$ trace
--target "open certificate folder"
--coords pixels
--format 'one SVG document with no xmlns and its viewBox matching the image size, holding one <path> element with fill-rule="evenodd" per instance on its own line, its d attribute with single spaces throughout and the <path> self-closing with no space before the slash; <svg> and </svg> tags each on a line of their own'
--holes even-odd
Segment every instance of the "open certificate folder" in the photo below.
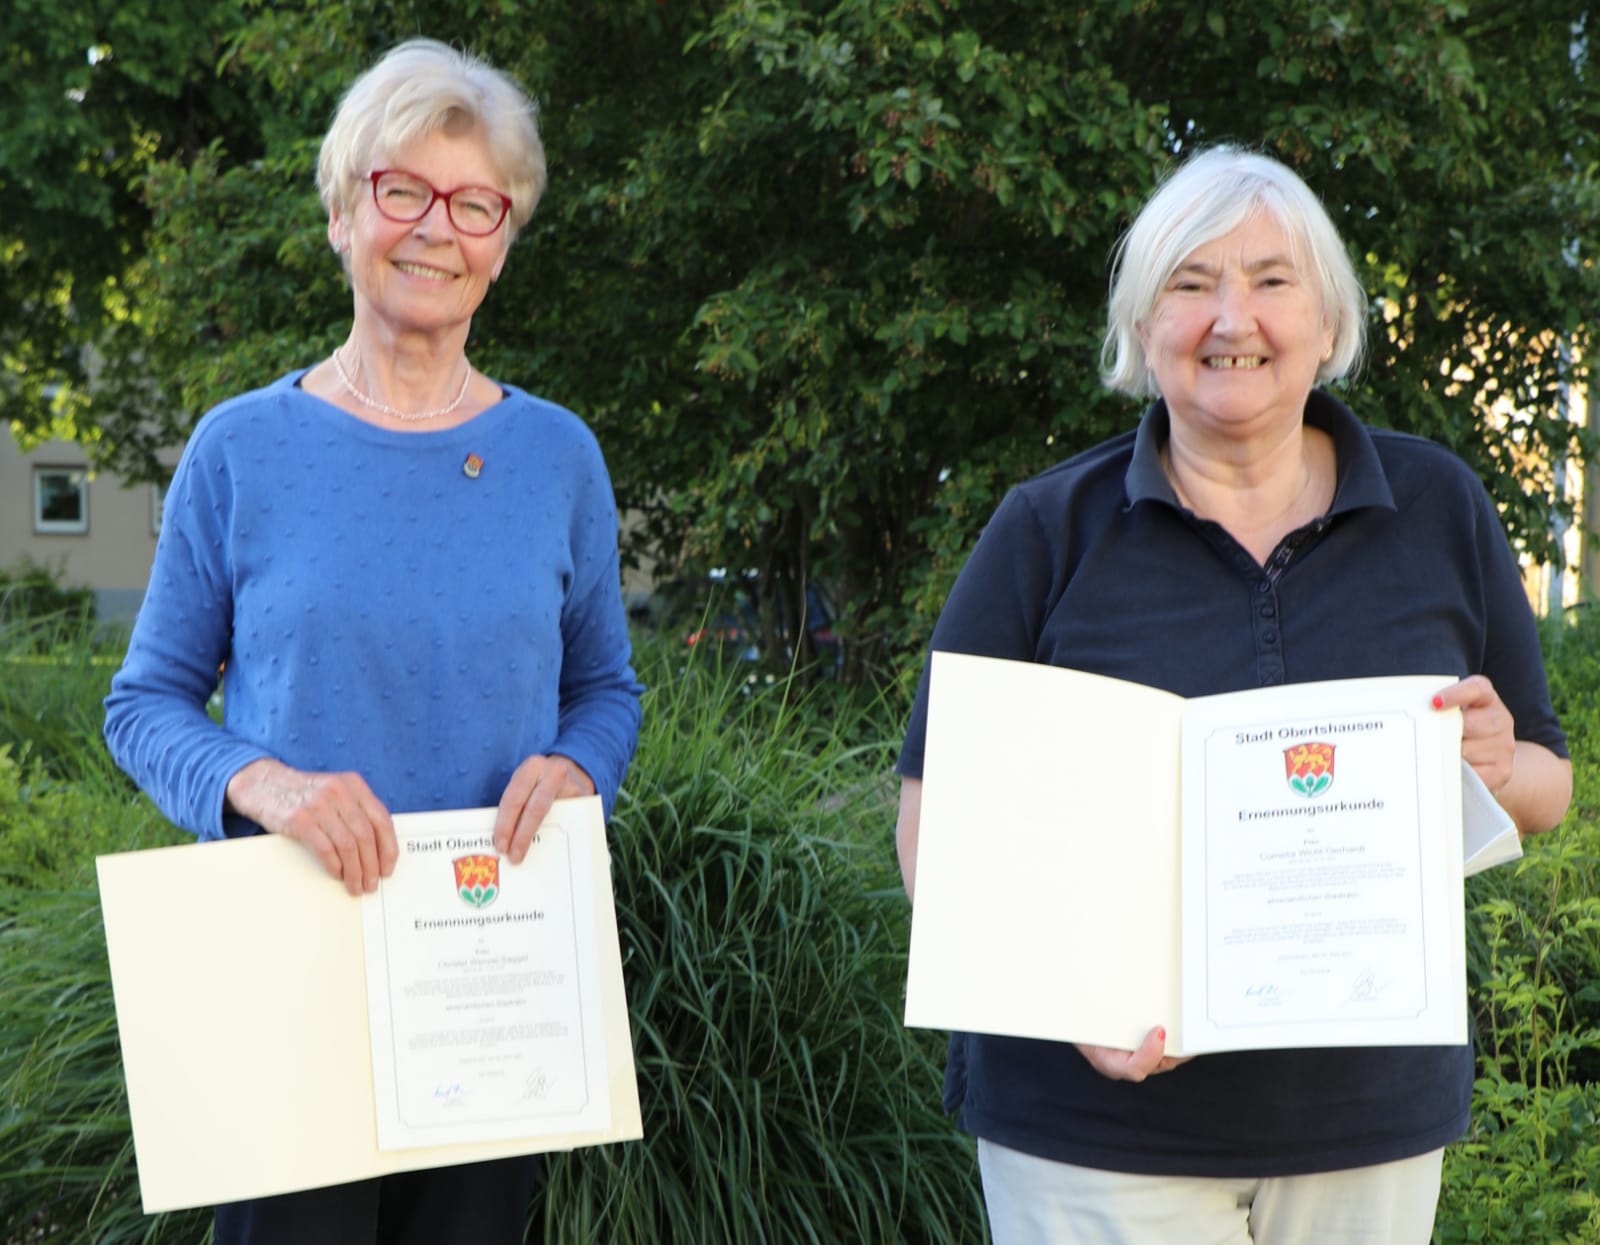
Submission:
<svg viewBox="0 0 1600 1245">
<path fill-rule="evenodd" d="M 1430 697 L 1454 679 L 1440 675 L 1299 684 L 1188 700 L 1160 690 L 1072 670 L 940 652 L 934 653 L 906 1008 L 907 1025 L 1136 1048 L 1155 1025 L 1166 1026 L 1168 1054 L 1259 1048 L 1463 1043 L 1467 1039 L 1462 880 L 1466 855 L 1479 867 L 1517 855 L 1516 833 L 1460 760 L 1460 714 L 1433 710 Z M 1463 786 L 1470 788 L 1473 846 L 1463 844 Z"/>
<path fill-rule="evenodd" d="M 376 894 L 353 900 L 301 845 L 272 835 L 100 856 L 97 867 L 143 1209 L 148 1213 L 267 1196 L 393 1173 L 641 1138 L 642 1127 L 600 799 L 557 800 L 521 866 L 497 858 L 489 845 L 496 810 L 489 808 L 395 816 L 402 858 Z"/>
</svg>

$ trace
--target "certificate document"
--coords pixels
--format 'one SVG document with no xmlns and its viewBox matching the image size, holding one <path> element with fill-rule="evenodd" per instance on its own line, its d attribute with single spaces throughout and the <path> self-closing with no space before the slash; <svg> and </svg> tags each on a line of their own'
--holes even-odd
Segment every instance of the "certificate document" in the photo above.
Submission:
<svg viewBox="0 0 1600 1245">
<path fill-rule="evenodd" d="M 1459 733 L 1439 730 L 1441 714 L 1428 703 L 1435 680 L 1382 679 L 1315 685 L 1297 695 L 1207 697 L 1186 703 L 1183 724 L 1183 1035 L 1186 1051 L 1228 1049 L 1242 1033 L 1253 1047 L 1461 1042 L 1464 947 L 1459 789 L 1446 791 L 1457 770 L 1437 763 L 1440 746 L 1459 748 Z"/>
<path fill-rule="evenodd" d="M 400 856 L 393 875 L 362 900 L 366 969 L 379 1149 L 393 1149 L 604 1128 L 611 1123 L 595 941 L 579 934 L 594 927 L 589 851 L 562 823 L 544 825 L 520 866 L 496 854 L 492 841 L 493 809 L 465 814 L 415 815 L 395 820 Z"/>
<path fill-rule="evenodd" d="M 1430 675 L 1293 685 L 1194 699 L 1079 671 L 940 652 L 934 653 L 906 1005 L 906 1024 L 1136 1048 L 1153 1026 L 1166 1026 L 1168 1054 L 1279 1047 L 1460 1043 L 1466 1041 L 1462 790 L 1482 789 L 1460 759 L 1460 714 L 1431 708 L 1431 696 L 1454 678 Z M 1514 854 L 1503 823 L 1479 828 L 1470 851 L 1481 862 Z"/>
</svg>

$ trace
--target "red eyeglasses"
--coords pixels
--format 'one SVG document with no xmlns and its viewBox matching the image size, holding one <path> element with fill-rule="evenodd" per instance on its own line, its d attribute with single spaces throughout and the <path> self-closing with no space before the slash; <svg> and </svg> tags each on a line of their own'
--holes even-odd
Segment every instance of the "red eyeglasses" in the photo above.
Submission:
<svg viewBox="0 0 1600 1245">
<path fill-rule="evenodd" d="M 476 237 L 492 234 L 502 225 L 512 206 L 512 199 L 495 189 L 478 186 L 465 186 L 446 191 L 439 190 L 426 180 L 408 172 L 386 169 L 373 171 L 370 175 L 375 205 L 384 217 L 400 223 L 416 222 L 428 214 L 436 200 L 444 200 L 451 225 L 461 234 Z"/>
</svg>

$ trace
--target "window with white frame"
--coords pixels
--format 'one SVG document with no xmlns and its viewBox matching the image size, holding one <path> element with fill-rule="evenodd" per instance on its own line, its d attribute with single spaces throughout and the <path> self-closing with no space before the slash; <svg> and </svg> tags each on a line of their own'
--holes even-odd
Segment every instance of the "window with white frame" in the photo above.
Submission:
<svg viewBox="0 0 1600 1245">
<path fill-rule="evenodd" d="M 34 468 L 34 531 L 39 534 L 83 534 L 88 532 L 88 472 L 84 467 L 41 467 Z"/>
</svg>

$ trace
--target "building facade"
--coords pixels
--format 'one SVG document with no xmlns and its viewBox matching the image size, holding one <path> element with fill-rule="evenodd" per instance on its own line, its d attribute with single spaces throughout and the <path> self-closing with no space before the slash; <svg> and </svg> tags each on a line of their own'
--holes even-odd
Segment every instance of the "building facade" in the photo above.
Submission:
<svg viewBox="0 0 1600 1245">
<path fill-rule="evenodd" d="M 161 488 L 150 484 L 133 485 L 107 472 L 94 473 L 82 448 L 68 441 L 51 441 L 24 452 L 10 435 L 0 435 L 0 567 L 12 567 L 27 561 L 51 569 L 67 587 L 88 587 L 94 590 L 99 619 L 111 622 L 131 621 L 140 606 L 148 578 L 160 525 Z"/>
</svg>

